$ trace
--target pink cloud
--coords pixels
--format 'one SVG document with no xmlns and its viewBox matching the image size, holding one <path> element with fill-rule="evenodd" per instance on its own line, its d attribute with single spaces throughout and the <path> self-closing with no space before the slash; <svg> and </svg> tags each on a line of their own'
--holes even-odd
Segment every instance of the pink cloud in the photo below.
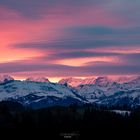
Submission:
<svg viewBox="0 0 140 140">
<path fill-rule="evenodd" d="M 83 66 L 83 63 L 87 63 L 93 61 L 100 61 L 102 60 L 105 65 L 104 61 L 111 62 L 115 61 L 114 57 L 109 58 L 105 57 L 104 58 L 99 56 L 98 58 L 88 57 L 78 58 L 76 63 L 75 58 L 67 59 L 65 57 L 63 61 L 58 60 L 56 62 L 55 60 L 47 62 L 47 59 L 40 59 L 46 56 L 53 55 L 57 54 L 61 52 L 69 52 L 74 51 L 75 47 L 77 47 L 77 50 L 89 50 L 99 52 L 104 52 L 131 53 L 132 47 L 127 47 L 119 46 L 99 47 L 105 42 L 95 42 L 97 41 L 112 40 L 117 38 L 122 43 L 124 41 L 128 42 L 128 37 L 124 34 L 123 38 L 114 36 L 114 38 L 110 36 L 105 35 L 99 36 L 94 36 L 92 41 L 95 41 L 93 47 L 91 42 L 89 42 L 90 47 L 88 49 L 88 42 L 83 48 L 79 45 L 83 45 L 82 43 L 80 44 L 78 39 L 84 40 L 85 42 L 90 39 L 88 35 L 82 36 L 78 34 L 73 34 L 67 30 L 72 27 L 85 26 L 104 26 L 114 28 L 121 28 L 127 25 L 128 20 L 119 14 L 115 14 L 111 12 L 111 10 L 104 6 L 94 5 L 79 5 L 74 6 L 70 5 L 60 5 L 56 5 L 50 8 L 48 6 L 47 9 L 43 8 L 38 11 L 43 15 L 36 19 L 23 16 L 19 11 L 5 7 L 1 6 L 0 9 L 0 57 L 0 64 L 7 62 L 17 62 L 21 59 L 20 63 L 24 64 L 26 61 L 26 67 L 30 74 L 32 70 L 36 73 L 44 73 L 48 70 L 47 74 L 50 76 L 54 75 L 57 76 L 67 76 L 69 71 L 75 76 L 77 75 L 84 76 L 81 74 L 85 74 L 85 72 L 81 73 L 81 68 L 76 68 L 76 66 Z M 59 67 L 50 66 L 41 68 L 38 69 L 38 64 L 35 69 L 30 70 L 30 64 L 35 64 L 37 63 L 42 65 L 40 66 L 50 65 L 50 63 L 60 65 Z M 34 46 L 28 48 L 29 47 L 15 47 L 16 45 L 21 44 L 27 45 L 25 44 L 33 45 Z M 45 43 L 43 47 L 34 47 L 35 44 L 41 45 L 41 43 Z M 137 51 L 134 52 L 139 52 L 139 45 L 135 44 Z M 76 38 L 76 43 L 72 40 L 72 36 Z M 44 49 L 48 42 L 50 46 L 46 49 Z M 67 68 L 60 68 L 62 64 Z M 51 45 L 51 43 L 55 43 L 56 46 Z M 23 69 L 22 73 L 24 73 L 24 65 L 23 65 Z M 74 44 L 69 45 L 71 41 Z M 88 73 L 88 67 L 85 71 Z M 19 63 L 18 63 L 19 67 L 18 66 L 18 70 L 20 67 Z M 66 67 L 70 65 L 72 67 Z M 86 75 L 90 76 L 90 73 Z M 76 44 L 78 46 L 73 46 Z M 59 74 L 57 69 L 59 69 Z M 60 46 L 61 47 L 55 47 Z"/>
</svg>

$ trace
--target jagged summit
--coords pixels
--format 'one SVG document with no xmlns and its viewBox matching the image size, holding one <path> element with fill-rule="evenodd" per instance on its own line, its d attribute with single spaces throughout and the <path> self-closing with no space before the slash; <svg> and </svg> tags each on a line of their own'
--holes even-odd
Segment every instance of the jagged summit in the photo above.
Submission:
<svg viewBox="0 0 140 140">
<path fill-rule="evenodd" d="M 105 86 L 111 82 L 111 81 L 109 78 L 105 77 L 98 77 L 96 78 L 92 77 L 90 78 L 81 79 L 75 78 L 69 78 L 63 79 L 59 81 L 59 84 L 67 84 L 73 87 L 76 87 L 80 85 L 91 85 L 95 84 L 99 86 Z"/>
<path fill-rule="evenodd" d="M 107 86 L 113 82 L 112 80 L 107 77 L 99 77 L 95 79 L 95 85 L 102 86 Z"/>
<path fill-rule="evenodd" d="M 9 75 L 1 75 L 0 78 L 0 83 L 4 83 L 12 81 L 14 81 L 14 78 Z"/>
<path fill-rule="evenodd" d="M 131 81 L 138 78 L 137 76 L 122 76 L 115 79 L 116 82 L 121 84 L 130 82 Z"/>
<path fill-rule="evenodd" d="M 73 87 L 75 87 L 81 84 L 82 83 L 82 79 L 78 78 L 73 78 L 72 77 L 68 78 L 62 79 L 57 83 L 62 84 L 67 84 Z"/>
<path fill-rule="evenodd" d="M 95 77 L 90 77 L 92 78 L 87 78 L 83 79 L 81 85 L 90 85 L 95 84 Z"/>
<path fill-rule="evenodd" d="M 46 83 L 51 82 L 45 77 L 30 77 L 26 79 L 26 81 L 39 82 L 48 82 Z"/>
<path fill-rule="evenodd" d="M 71 77 L 69 78 L 62 79 L 57 83 L 62 84 L 68 84 L 69 86 L 76 87 L 80 85 L 90 85 L 95 83 L 95 78 L 94 77 L 82 79 L 78 78 L 73 78 Z"/>
</svg>

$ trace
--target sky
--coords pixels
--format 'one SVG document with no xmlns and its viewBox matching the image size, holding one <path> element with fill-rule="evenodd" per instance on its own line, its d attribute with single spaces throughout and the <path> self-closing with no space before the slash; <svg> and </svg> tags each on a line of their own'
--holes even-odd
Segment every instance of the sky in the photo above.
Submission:
<svg viewBox="0 0 140 140">
<path fill-rule="evenodd" d="M 111 76 L 119 76 L 140 75 L 140 15 L 139 17 L 140 9 L 140 0 L 0 0 L 0 75 L 7 74 L 14 76 L 18 79 L 22 79 L 33 76 L 44 76 L 50 78 L 53 82 L 63 77 L 79 77 L 102 76 L 108 75 Z"/>
</svg>

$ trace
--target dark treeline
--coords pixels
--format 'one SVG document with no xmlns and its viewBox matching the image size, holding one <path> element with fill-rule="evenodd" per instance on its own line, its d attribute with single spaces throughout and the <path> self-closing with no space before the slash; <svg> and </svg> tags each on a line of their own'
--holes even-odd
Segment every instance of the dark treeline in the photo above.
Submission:
<svg viewBox="0 0 140 140">
<path fill-rule="evenodd" d="M 98 131 L 105 130 L 116 130 L 140 129 L 140 110 L 139 108 L 131 110 L 131 112 L 132 113 L 123 115 L 108 111 L 107 108 L 103 107 L 99 107 L 95 105 L 87 105 L 79 106 L 75 104 L 68 107 L 56 106 L 43 109 L 35 110 L 28 108 L 23 107 L 20 103 L 12 102 L 9 101 L 5 102 L 0 102 L 0 128 L 3 129 L 15 129 L 22 130 L 20 129 L 29 130 L 45 130 L 46 134 L 51 134 L 49 133 L 53 132 L 53 134 L 60 134 L 64 132 L 66 133 L 69 132 L 73 132 L 80 133 L 80 135 L 84 134 L 85 132 L 91 134 L 95 132 L 95 130 L 100 130 Z"/>
</svg>

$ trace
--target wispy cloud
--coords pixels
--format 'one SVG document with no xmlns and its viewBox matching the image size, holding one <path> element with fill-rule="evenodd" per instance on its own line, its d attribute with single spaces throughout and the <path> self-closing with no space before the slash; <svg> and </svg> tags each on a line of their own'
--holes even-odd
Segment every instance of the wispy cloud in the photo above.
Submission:
<svg viewBox="0 0 140 140">
<path fill-rule="evenodd" d="M 45 73 L 50 76 L 84 76 L 110 74 L 129 74 L 139 74 L 140 65 L 139 61 L 140 57 L 140 21 L 139 14 L 140 4 L 139 0 L 131 1 L 133 0 L 101 0 L 103 1 L 95 0 L 30 0 L 26 1 L 20 0 L 1 0 L 0 5 L 0 73 L 23 73 L 30 73 L 34 72 Z"/>
</svg>

